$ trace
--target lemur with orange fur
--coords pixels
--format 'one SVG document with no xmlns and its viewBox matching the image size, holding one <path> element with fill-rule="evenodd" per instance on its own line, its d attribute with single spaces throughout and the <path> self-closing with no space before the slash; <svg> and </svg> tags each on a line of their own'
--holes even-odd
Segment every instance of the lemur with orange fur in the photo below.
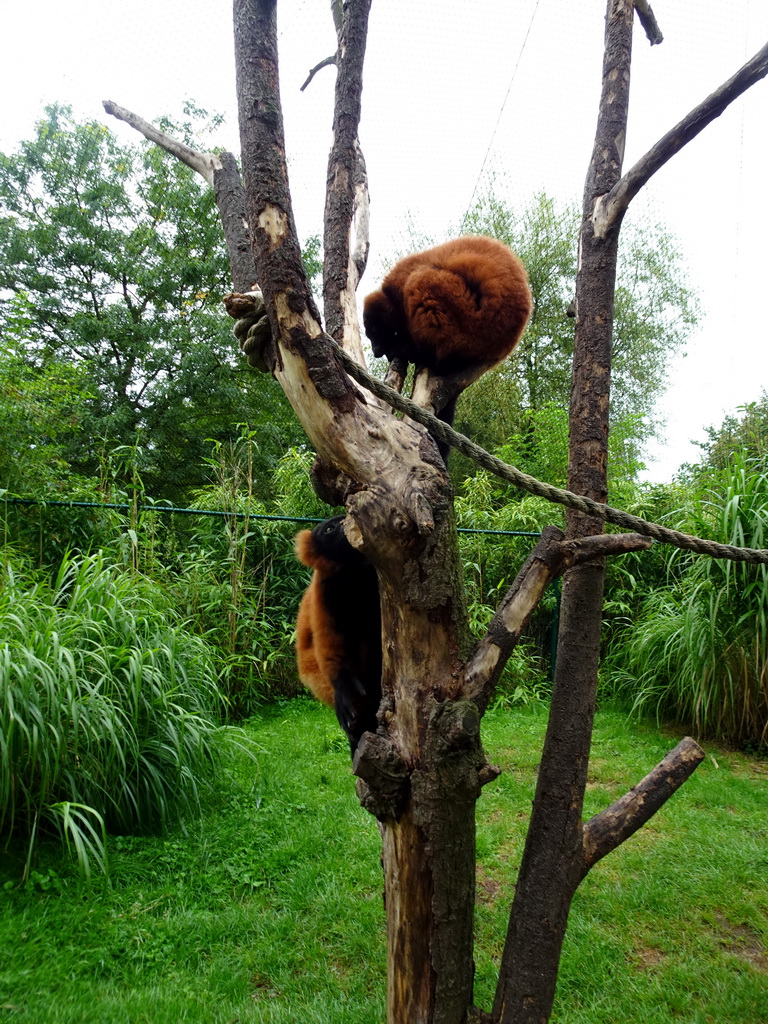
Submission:
<svg viewBox="0 0 768 1024">
<path fill-rule="evenodd" d="M 296 553 L 299 560 L 314 570 L 310 584 L 301 601 L 298 614 L 296 646 L 299 677 L 318 699 L 335 709 L 338 720 L 348 737 L 353 755 L 363 732 L 376 730 L 376 717 L 381 698 L 381 622 L 378 582 L 375 570 L 362 553 L 353 548 L 345 536 L 343 526 L 344 516 L 339 515 L 320 523 L 312 530 L 303 530 L 296 535 Z"/>
<path fill-rule="evenodd" d="M 365 297 L 363 317 L 364 325 L 375 355 L 415 363 L 417 368 L 426 367 L 439 374 L 456 373 L 477 365 L 489 370 L 508 356 L 518 342 L 531 316 L 533 301 L 525 267 L 517 256 L 502 242 L 483 236 L 465 236 L 401 259 L 383 279 L 381 288 Z M 455 410 L 455 398 L 438 414 L 445 422 L 452 423 Z"/>
<path fill-rule="evenodd" d="M 380 289 L 367 296 L 364 306 L 364 325 L 375 355 L 401 359 L 445 373 L 458 371 L 476 363 L 495 365 L 510 353 L 519 340 L 532 312 L 532 298 L 526 270 L 518 257 L 502 242 L 483 236 L 465 236 L 401 259 L 384 278 Z"/>
<path fill-rule="evenodd" d="M 365 298 L 364 323 L 375 355 L 402 359 L 443 375 L 475 368 L 489 369 L 504 359 L 517 344 L 532 312 L 532 298 L 525 268 L 517 256 L 502 243 L 487 237 L 466 236 L 400 260 L 384 278 L 381 289 Z M 375 731 L 381 695 L 381 620 L 378 583 L 374 567 L 348 542 L 343 529 L 344 516 L 336 516 L 296 535 L 297 559 L 314 570 L 312 580 L 302 599 L 297 620 L 297 658 L 300 680 L 323 702 L 334 707 L 353 754 L 364 731 Z M 447 422 L 453 422 L 455 398 L 438 415 Z M 448 450 L 441 446 L 444 460 Z"/>
</svg>

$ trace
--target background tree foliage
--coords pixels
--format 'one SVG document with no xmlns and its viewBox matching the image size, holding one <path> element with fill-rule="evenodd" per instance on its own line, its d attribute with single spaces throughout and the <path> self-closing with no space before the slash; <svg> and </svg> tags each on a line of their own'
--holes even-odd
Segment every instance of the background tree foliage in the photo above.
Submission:
<svg viewBox="0 0 768 1024">
<path fill-rule="evenodd" d="M 720 470 L 728 466 L 740 452 L 754 461 L 755 465 L 765 468 L 768 463 L 768 392 L 763 391 L 759 399 L 737 408 L 740 415 L 727 415 L 720 427 L 708 427 L 707 432 L 707 440 L 700 445 L 702 452 L 702 460 L 698 466 L 685 466 L 684 475 L 696 477 L 704 470 L 712 469 Z"/>
<path fill-rule="evenodd" d="M 465 218 L 461 230 L 466 233 L 490 234 L 505 242 L 518 253 L 527 267 L 536 305 L 531 322 L 515 354 L 498 369 L 485 375 L 462 396 L 457 422 L 460 429 L 492 449 L 511 443 L 516 457 L 534 475 L 540 461 L 547 480 L 563 481 L 567 459 L 567 410 L 570 396 L 573 325 L 572 311 L 577 261 L 576 243 L 580 214 L 576 205 L 560 206 L 541 192 L 520 212 L 503 200 L 503 182 L 483 196 Z M 622 231 L 614 333 L 611 404 L 612 431 L 610 464 L 615 477 L 633 476 L 641 464 L 642 446 L 658 429 L 653 406 L 664 389 L 669 358 L 681 349 L 698 320 L 699 304 L 685 281 L 681 254 L 671 235 L 660 225 L 643 225 L 642 231 L 629 225 Z M 553 426 L 560 441 L 560 453 L 556 457 L 552 449 Z"/>
<path fill-rule="evenodd" d="M 83 401 L 92 400 L 91 380 L 83 367 L 51 357 L 40 367 L 28 360 L 22 348 L 12 338 L 0 340 L 0 484 L 4 490 L 18 494 L 43 493 L 50 495 L 76 492 L 79 482 L 71 472 L 67 457 L 73 446 L 80 446 L 78 434 L 81 427 Z"/>
<path fill-rule="evenodd" d="M 309 483 L 312 453 L 273 379 L 245 368 L 219 304 L 229 285 L 226 255 L 212 195 L 189 170 L 154 146 L 125 147 L 99 122 L 77 124 L 67 108 L 53 106 L 16 154 L 0 156 L 0 484 L 5 492 L 38 497 L 166 498 L 226 514 L 226 520 L 169 518 L 136 511 L 127 523 L 109 509 L 5 508 L 5 536 L 54 572 L 64 551 L 107 548 L 119 561 L 163 582 L 184 617 L 215 640 L 224 667 L 219 683 L 237 710 L 251 709 L 265 693 L 293 691 L 292 617 L 304 577 L 291 552 L 295 522 L 272 527 L 237 519 L 235 513 L 326 516 Z M 766 514 L 760 497 L 768 449 L 768 395 L 710 429 L 698 465 L 685 467 L 674 484 L 654 487 L 636 482 L 644 441 L 656 428 L 653 412 L 671 354 L 680 350 L 697 319 L 698 304 L 685 283 L 679 252 L 662 227 L 625 232 L 617 299 L 610 463 L 611 501 L 635 513 L 722 540 L 760 544 Z M 762 743 L 765 694 L 763 580 L 734 574 L 716 584 L 716 571 L 658 548 L 611 564 L 606 603 L 606 653 L 622 649 L 623 675 L 606 670 L 604 694 L 747 742 Z M 492 233 L 518 250 L 528 268 L 537 308 L 515 356 L 467 390 L 459 406 L 458 427 L 505 459 L 554 484 L 565 484 L 573 319 L 567 314 L 575 286 L 577 210 L 539 194 L 521 212 L 510 208 L 496 184 L 455 232 Z M 453 453 L 461 525 L 500 531 L 539 530 L 556 514 L 549 504 L 516 491 Z M 469 534 L 462 541 L 473 623 L 481 627 L 523 555 L 528 539 Z M 551 595 L 502 694 L 526 700 L 541 690 L 555 596 Z M 163 126 L 190 143 L 217 124 L 188 104 L 183 124 Z M 304 257 L 311 274 L 320 271 L 319 239 L 308 240 Z M 705 641 L 710 649 L 705 694 L 696 689 Z M 728 708 L 727 720 L 701 714 L 700 708 Z M 626 647 L 638 653 L 627 671 Z M 737 698 L 717 701 L 718 687 Z"/>
<path fill-rule="evenodd" d="M 203 462 L 212 441 L 224 441 L 237 435 L 239 422 L 258 427 L 261 440 L 256 468 L 259 490 L 268 493 L 269 475 L 283 449 L 303 436 L 273 379 L 250 372 L 238 355 L 220 299 L 230 288 L 226 255 L 213 195 L 192 172 L 155 146 L 121 146 L 107 127 L 96 122 L 76 123 L 67 107 L 50 106 L 32 138 L 13 155 L 0 155 L 0 328 L 4 341 L 3 359 L 23 362 L 27 389 L 57 392 L 54 366 L 71 368 L 78 430 L 54 429 L 62 458 L 78 473 L 95 475 L 97 438 L 108 446 L 141 444 L 148 456 L 142 477 L 149 493 L 176 500 L 206 479 Z M 162 126 L 191 142 L 194 124 Z M 198 127 L 206 115 L 188 104 L 185 112 Z"/>
</svg>

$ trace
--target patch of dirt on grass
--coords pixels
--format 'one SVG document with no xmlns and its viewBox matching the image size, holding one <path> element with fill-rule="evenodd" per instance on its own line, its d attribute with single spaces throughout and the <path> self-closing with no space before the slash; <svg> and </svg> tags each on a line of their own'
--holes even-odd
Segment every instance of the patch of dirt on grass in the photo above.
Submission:
<svg viewBox="0 0 768 1024">
<path fill-rule="evenodd" d="M 643 970 L 650 970 L 662 964 L 666 958 L 666 954 L 662 951 L 656 948 L 648 946 L 640 948 L 635 950 L 632 956 L 632 960 L 637 967 Z"/>
<path fill-rule="evenodd" d="M 478 864 L 477 869 L 476 876 L 477 896 L 479 901 L 486 904 L 493 904 L 498 897 L 501 887 L 501 883 L 497 880 L 489 876 L 483 866 Z"/>
<path fill-rule="evenodd" d="M 749 962 L 756 968 L 762 972 L 768 973 L 768 953 L 760 935 L 753 929 L 744 924 L 737 925 L 732 923 L 723 914 L 718 914 L 716 919 L 718 927 L 722 933 L 719 937 L 719 943 L 724 950 L 731 954 Z"/>
<path fill-rule="evenodd" d="M 274 986 L 269 978 L 258 973 L 252 976 L 250 980 L 253 990 L 251 993 L 251 999 L 255 1001 L 265 998 L 277 998 L 282 996 L 282 992 Z"/>
<path fill-rule="evenodd" d="M 603 780 L 595 778 L 590 778 L 586 785 L 586 790 L 603 790 L 610 793 L 616 792 L 621 793 L 624 787 L 618 780 L 612 779 Z"/>
</svg>

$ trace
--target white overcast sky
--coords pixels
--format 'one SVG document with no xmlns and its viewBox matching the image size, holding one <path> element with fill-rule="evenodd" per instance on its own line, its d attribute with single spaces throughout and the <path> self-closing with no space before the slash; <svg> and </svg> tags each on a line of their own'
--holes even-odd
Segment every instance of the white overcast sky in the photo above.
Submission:
<svg viewBox="0 0 768 1024">
<path fill-rule="evenodd" d="M 409 224 L 438 240 L 462 219 L 482 171 L 504 177 L 504 197 L 518 206 L 542 189 L 562 202 L 579 201 L 592 145 L 600 85 L 605 0 L 373 0 L 366 62 L 361 139 L 368 166 L 372 205 L 371 258 L 362 293 L 372 288 L 383 264 L 404 246 Z M 768 320 L 765 315 L 768 226 L 768 79 L 753 88 L 658 173 L 630 209 L 633 219 L 661 218 L 681 242 L 690 283 L 700 294 L 704 317 L 683 358 L 671 365 L 668 391 L 660 409 L 667 422 L 665 442 L 650 452 L 650 479 L 668 480 L 679 464 L 698 456 L 691 441 L 704 439 L 704 430 L 768 387 Z M 122 140 L 136 142 L 137 135 L 102 112 L 101 101 L 110 98 L 151 120 L 162 114 L 179 115 L 185 97 L 228 119 L 214 143 L 238 151 L 230 0 L 39 0 L 34 6 L 3 0 L 0 45 L 0 150 L 11 153 L 20 139 L 29 138 L 45 103 L 70 103 L 78 117 L 104 119 Z M 654 10 L 666 39 L 652 49 L 636 25 L 625 169 L 692 108 L 733 73 L 768 40 L 768 2 L 760 0 L 655 0 Z M 335 42 L 328 0 L 279 0 L 281 74 L 292 190 L 300 236 L 320 232 L 335 70 L 323 69 L 305 93 L 298 91 L 310 67 L 333 51 Z"/>
</svg>

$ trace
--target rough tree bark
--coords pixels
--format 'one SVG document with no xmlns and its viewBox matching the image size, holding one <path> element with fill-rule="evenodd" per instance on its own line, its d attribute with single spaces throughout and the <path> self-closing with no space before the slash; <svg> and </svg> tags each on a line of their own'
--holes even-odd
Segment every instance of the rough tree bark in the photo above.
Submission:
<svg viewBox="0 0 768 1024">
<path fill-rule="evenodd" d="M 571 514 L 567 538 L 552 527 L 545 532 L 499 607 L 485 638 L 468 653 L 451 489 L 433 441 L 420 426 L 392 416 L 350 380 L 327 342 L 301 264 L 289 193 L 277 72 L 276 0 L 235 0 L 234 21 L 245 201 L 238 183 L 217 177 L 211 159 L 231 169 L 236 163 L 186 150 L 112 103 L 111 111 L 200 171 L 217 191 L 238 293 L 260 282 L 271 326 L 271 338 L 260 337 L 257 362 L 281 383 L 324 464 L 332 469 L 330 490 L 348 506 L 348 539 L 368 555 L 379 574 L 383 625 L 383 700 L 376 734 L 364 734 L 354 761 L 360 799 L 382 824 L 388 951 L 387 1024 L 462 1024 L 466 1021 L 547 1021 L 552 1003 L 560 949 L 573 892 L 590 867 L 640 827 L 694 770 L 704 753 L 692 740 L 685 740 L 632 791 L 584 825 L 581 816 L 593 717 L 605 556 L 648 547 L 648 539 L 632 534 L 603 536 L 601 521 Z M 492 1018 L 472 1006 L 475 845 L 475 804 L 482 786 L 499 774 L 482 752 L 479 724 L 504 665 L 549 582 L 566 572 L 555 690 L 529 833 L 517 887 Z M 601 107 L 593 156 L 585 189 L 577 306 L 569 488 L 601 501 L 605 498 L 613 284 L 619 224 L 639 177 L 628 183 L 620 178 L 628 92 L 632 15 L 631 0 L 609 0 Z M 326 208 L 324 298 L 329 332 L 362 363 L 354 295 L 367 253 L 367 187 L 357 136 L 369 0 L 334 2 L 338 41 L 334 62 L 338 75 Z M 421 403 L 433 407 L 468 381 L 424 379 L 418 383 Z M 636 1 L 656 43 L 662 38 L 646 0 Z M 745 81 L 709 107 L 719 113 Z M 240 296 L 229 307 L 249 311 L 251 298 Z M 401 382 L 404 368 L 392 365 L 390 379 Z M 750 81 L 766 73 L 757 57 Z M 238 262 L 252 245 L 253 264 Z"/>
<path fill-rule="evenodd" d="M 494 1008 L 494 1019 L 505 1023 L 547 1021 L 553 1001 L 560 953 L 572 897 L 581 877 L 581 818 L 590 749 L 598 664 L 605 564 L 598 560 L 569 572 L 563 581 L 556 669 L 552 704 L 529 829 L 517 883 Z M 596 198 L 607 193 L 620 178 L 627 119 L 633 16 L 632 0 L 610 0 L 607 13 L 602 92 L 595 143 L 585 188 L 576 290 L 576 316 L 571 406 L 568 489 L 604 502 L 607 494 L 607 450 L 613 304 L 619 226 L 604 240 L 595 239 L 590 224 Z M 602 521 L 569 512 L 568 536 L 579 537 L 602 532 Z"/>
<path fill-rule="evenodd" d="M 492 1018 L 502 1024 L 545 1024 L 552 1009 L 561 949 L 572 899 L 578 884 L 601 855 L 595 855 L 597 824 L 581 822 L 595 705 L 603 599 L 604 562 L 599 559 L 568 571 L 563 582 L 557 661 L 552 703 L 531 819 L 514 898 Z M 629 201 L 651 174 L 751 83 L 766 74 L 764 51 L 667 135 L 624 179 L 621 175 L 627 124 L 633 20 L 633 0 L 608 0 L 601 98 L 593 152 L 585 184 L 576 289 L 574 355 L 570 416 L 568 489 L 603 503 L 606 498 L 612 326 L 619 229 Z M 568 515 L 568 538 L 579 538 L 601 532 L 601 521 L 572 511 Z M 702 750 L 690 740 L 670 755 L 686 778 L 702 758 Z M 625 797 L 615 815 L 624 813 L 623 828 L 634 830 L 641 825 L 631 800 Z M 653 44 L 662 38 L 647 2 L 642 3 L 643 22 Z M 610 850 L 632 833 L 617 827 Z M 662 773 L 647 777 L 660 799 Z"/>
</svg>

